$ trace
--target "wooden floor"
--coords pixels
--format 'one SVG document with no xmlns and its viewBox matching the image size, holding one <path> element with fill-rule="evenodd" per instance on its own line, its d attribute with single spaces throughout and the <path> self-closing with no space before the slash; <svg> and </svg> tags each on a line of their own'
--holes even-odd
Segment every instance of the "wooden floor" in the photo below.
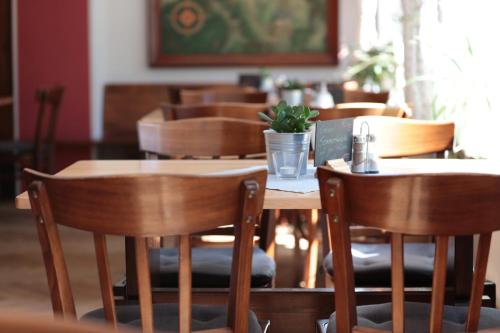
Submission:
<svg viewBox="0 0 500 333">
<path fill-rule="evenodd" d="M 51 313 L 51 309 L 45 272 L 35 227 L 33 223 L 32 217 L 28 211 L 16 210 L 11 202 L 3 200 L 0 204 L 0 285 L 2 289 L 0 296 L 0 311 L 4 309 L 35 312 L 40 313 Z M 77 306 L 78 315 L 101 306 L 100 297 L 93 245 L 93 241 L 89 233 L 77 231 L 62 227 L 60 230 L 71 280 Z M 276 286 L 283 288 L 297 287 L 300 282 L 304 251 L 291 250 L 279 245 L 277 258 L 278 270 Z M 108 237 L 108 245 L 113 281 L 121 280 L 124 270 L 124 260 L 123 239 L 115 237 Z"/>
<path fill-rule="evenodd" d="M 51 306 L 42 258 L 35 227 L 30 212 L 15 210 L 12 203 L 4 202 L 0 204 L 0 285 L 2 289 L 0 296 L 0 310 L 25 311 L 41 313 L 51 313 Z M 72 230 L 64 227 L 60 229 L 72 284 L 79 315 L 101 306 L 97 273 L 93 248 L 93 240 L 89 233 Z M 113 280 L 118 280 L 122 275 L 124 268 L 123 240 L 115 237 L 108 237 L 108 246 Z"/>
</svg>

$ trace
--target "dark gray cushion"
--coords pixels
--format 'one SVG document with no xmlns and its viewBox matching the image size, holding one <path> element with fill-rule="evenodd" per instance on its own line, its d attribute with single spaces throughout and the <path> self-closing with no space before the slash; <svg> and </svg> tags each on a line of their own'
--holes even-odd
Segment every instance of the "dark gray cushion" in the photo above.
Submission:
<svg viewBox="0 0 500 333">
<path fill-rule="evenodd" d="M 355 285 L 362 287 L 391 287 L 391 275 L 390 244 L 370 244 L 352 243 L 353 265 L 355 276 Z M 411 287 L 420 286 L 431 286 L 434 261 L 435 243 L 405 243 L 404 247 L 405 281 L 405 286 Z M 452 276 L 454 247 L 452 242 L 449 247 L 448 264 L 448 272 L 447 276 L 448 284 L 452 282 L 453 274 Z M 324 258 L 324 268 L 331 276 L 333 273 L 332 254 L 330 253 Z"/>
<path fill-rule="evenodd" d="M 232 261 L 232 248 L 192 248 L 192 288 L 225 288 L 229 287 Z M 159 260 L 160 266 L 158 286 L 168 288 L 174 288 L 178 286 L 178 250 L 175 248 L 165 248 L 158 250 L 152 250 L 150 254 L 151 267 L 154 271 L 153 264 Z M 274 260 L 259 248 L 254 248 L 252 260 L 252 269 L 251 286 L 255 288 L 258 287 L 270 287 L 275 274 L 276 266 Z"/>
<path fill-rule="evenodd" d="M 192 305 L 192 330 L 195 331 L 210 329 L 221 328 L 227 326 L 227 308 L 223 306 Z M 155 330 L 171 332 L 178 332 L 178 304 L 154 304 L 153 311 Z M 140 311 L 138 305 L 116 306 L 116 312 L 118 324 L 141 327 Z M 262 333 L 263 331 L 254 313 L 250 310 L 249 317 L 249 333 Z M 102 308 L 88 313 L 82 317 L 82 320 L 104 321 L 104 312 Z"/>
<path fill-rule="evenodd" d="M 392 330 L 392 306 L 390 302 L 385 304 L 361 306 L 357 306 L 358 322 L 358 326 L 373 328 L 384 330 Z M 421 333 L 429 331 L 430 304 L 409 302 L 405 302 L 405 333 Z M 445 306 L 443 317 L 443 333 L 463 332 L 467 314 L 467 307 Z M 500 327 L 500 311 L 492 308 L 481 308 L 481 314 L 479 328 L 483 329 Z M 336 333 L 336 317 L 334 312 L 329 320 L 327 331 L 329 333 Z"/>
</svg>

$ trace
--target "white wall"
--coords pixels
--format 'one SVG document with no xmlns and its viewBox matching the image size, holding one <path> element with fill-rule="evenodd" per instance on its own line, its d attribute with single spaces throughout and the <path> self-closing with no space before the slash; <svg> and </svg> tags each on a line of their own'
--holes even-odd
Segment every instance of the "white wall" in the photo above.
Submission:
<svg viewBox="0 0 500 333">
<path fill-rule="evenodd" d="M 148 67 L 147 6 L 147 1 L 141 0 L 90 0 L 90 18 L 91 86 L 91 133 L 92 139 L 97 140 L 102 137 L 103 88 L 107 83 L 148 82 L 237 82 L 238 74 L 242 72 L 257 72 L 258 68 L 247 67 L 173 68 L 164 69 L 152 68 Z M 359 38 L 358 24 L 359 18 L 359 0 L 340 0 L 340 46 L 355 46 Z M 271 68 L 271 73 L 275 75 L 283 73 L 290 77 L 295 77 L 305 81 L 320 80 L 338 80 L 341 76 L 341 69 L 331 67 L 287 67 Z"/>
</svg>

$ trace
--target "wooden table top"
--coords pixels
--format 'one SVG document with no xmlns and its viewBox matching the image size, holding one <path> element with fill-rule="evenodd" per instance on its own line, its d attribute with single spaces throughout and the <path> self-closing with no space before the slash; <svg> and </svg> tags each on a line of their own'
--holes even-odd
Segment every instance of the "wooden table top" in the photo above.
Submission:
<svg viewBox="0 0 500 333">
<path fill-rule="evenodd" d="M 84 177 L 133 174 L 160 174 L 164 173 L 175 174 L 206 174 L 221 171 L 231 170 L 266 165 L 266 160 L 259 160 L 98 160 L 78 161 L 56 174 L 63 177 Z M 483 173 L 500 175 L 500 161 L 478 160 L 412 159 L 385 159 L 380 161 L 381 174 L 438 173 L 450 172 L 455 173 Z M 272 190 L 265 190 L 264 209 L 321 209 L 319 192 L 312 192 L 304 194 Z M 16 208 L 21 209 L 31 209 L 27 193 L 23 192 L 16 197 Z"/>
</svg>

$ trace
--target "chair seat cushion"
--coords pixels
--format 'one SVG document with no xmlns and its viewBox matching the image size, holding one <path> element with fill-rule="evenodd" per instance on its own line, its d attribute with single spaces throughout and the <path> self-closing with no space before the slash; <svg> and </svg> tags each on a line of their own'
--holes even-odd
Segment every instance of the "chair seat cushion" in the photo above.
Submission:
<svg viewBox="0 0 500 333">
<path fill-rule="evenodd" d="M 370 244 L 352 243 L 353 266 L 355 278 L 355 285 L 362 287 L 390 287 L 391 279 L 391 273 L 390 244 Z M 432 286 L 432 281 L 435 247 L 435 243 L 405 243 L 404 248 L 405 286 L 409 287 L 422 286 Z M 453 268 L 454 248 L 452 241 L 449 246 L 448 263 L 448 273 L 447 275 L 448 283 L 451 283 L 453 276 L 451 273 Z M 329 275 L 333 275 L 332 253 L 331 252 L 324 258 L 324 266 Z"/>
<path fill-rule="evenodd" d="M 227 308 L 222 306 L 192 305 L 192 330 L 195 331 L 227 327 Z M 154 304 L 153 309 L 153 314 L 155 330 L 167 332 L 178 332 L 178 317 L 179 313 L 177 304 Z M 136 327 L 141 327 L 141 321 L 139 305 L 124 305 L 116 307 L 116 314 L 118 323 L 124 325 L 128 325 Z M 249 333 L 262 333 L 263 331 L 254 313 L 250 310 L 249 317 Z M 103 309 L 98 309 L 83 315 L 82 320 L 104 321 L 105 318 Z"/>
<path fill-rule="evenodd" d="M 192 248 L 192 288 L 225 288 L 229 287 L 232 261 L 232 248 Z M 167 288 L 174 288 L 178 286 L 178 250 L 175 248 L 164 248 L 151 250 L 150 255 L 151 269 L 155 271 L 154 264 L 159 261 L 159 280 L 154 282 L 155 286 Z M 260 287 L 271 287 L 273 279 L 275 275 L 276 266 L 274 260 L 259 248 L 254 248 L 252 260 L 252 269 L 251 286 L 255 288 Z"/>
<path fill-rule="evenodd" d="M 386 330 L 392 330 L 392 303 L 383 304 L 362 306 L 357 306 L 358 322 L 358 326 Z M 430 305 L 425 303 L 405 302 L 405 333 L 420 333 L 429 331 Z M 452 333 L 464 331 L 467 314 L 467 307 L 457 306 L 445 306 L 443 317 L 443 333 Z M 500 327 L 500 310 L 492 308 L 481 308 L 481 314 L 479 328 L 482 329 Z M 335 313 L 330 317 L 326 333 L 336 333 L 336 318 Z"/>
</svg>

